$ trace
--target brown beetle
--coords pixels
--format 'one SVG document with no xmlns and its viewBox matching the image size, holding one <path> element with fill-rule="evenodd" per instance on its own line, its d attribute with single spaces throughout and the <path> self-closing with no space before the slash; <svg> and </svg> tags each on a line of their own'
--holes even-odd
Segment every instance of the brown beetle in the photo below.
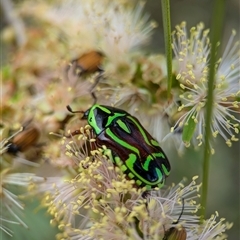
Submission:
<svg viewBox="0 0 240 240">
<path fill-rule="evenodd" d="M 6 144 L 8 148 L 7 151 L 9 153 L 15 155 L 19 152 L 23 152 L 27 150 L 31 147 L 35 145 L 40 137 L 40 131 L 35 125 L 31 124 L 25 124 L 27 125 L 23 126 L 23 131 L 19 132 L 12 140 L 12 141 Z"/>
<path fill-rule="evenodd" d="M 82 74 L 89 73 L 99 72 L 103 71 L 101 67 L 101 64 L 103 60 L 104 56 L 102 52 L 93 50 L 91 51 L 90 51 L 81 55 L 80 57 L 75 59 L 71 61 L 71 66 L 73 67 L 74 73 L 81 77 Z"/>
<path fill-rule="evenodd" d="M 184 227 L 180 228 L 171 227 L 171 228 L 166 231 L 164 236 L 163 240 L 186 240 L 187 238 L 187 233 Z"/>
</svg>

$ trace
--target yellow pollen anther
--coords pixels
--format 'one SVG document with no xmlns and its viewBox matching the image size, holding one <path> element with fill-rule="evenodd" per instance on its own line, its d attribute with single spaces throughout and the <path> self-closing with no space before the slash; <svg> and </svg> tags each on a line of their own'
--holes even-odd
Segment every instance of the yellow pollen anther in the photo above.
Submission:
<svg viewBox="0 0 240 240">
<path fill-rule="evenodd" d="M 178 80 L 181 78 L 181 74 L 178 74 L 176 77 L 177 81 Z"/>
<path fill-rule="evenodd" d="M 231 147 L 232 145 L 231 141 L 230 140 L 229 138 L 226 142 L 227 146 Z"/>
<path fill-rule="evenodd" d="M 236 34 L 236 30 L 233 29 L 232 31 L 232 35 L 235 36 Z"/>
<path fill-rule="evenodd" d="M 198 179 L 200 177 L 196 175 L 197 176 L 192 177 L 193 182 L 194 181 Z"/>
<path fill-rule="evenodd" d="M 235 137 L 235 136 L 234 134 L 231 138 L 232 141 L 238 141 L 239 139 Z"/>
<path fill-rule="evenodd" d="M 211 154 L 214 155 L 215 153 L 215 151 L 212 147 L 211 149 Z"/>
<path fill-rule="evenodd" d="M 213 132 L 213 137 L 215 137 L 216 138 L 219 133 L 219 131 L 215 130 L 217 131 Z"/>
</svg>

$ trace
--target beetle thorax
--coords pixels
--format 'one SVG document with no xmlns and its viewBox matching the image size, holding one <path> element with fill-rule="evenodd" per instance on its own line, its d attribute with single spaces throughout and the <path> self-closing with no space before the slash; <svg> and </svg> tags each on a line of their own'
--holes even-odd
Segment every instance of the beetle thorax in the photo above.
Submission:
<svg viewBox="0 0 240 240">
<path fill-rule="evenodd" d="M 89 125 L 93 128 L 95 133 L 98 135 L 108 127 L 115 121 L 120 117 L 124 116 L 126 114 L 124 113 L 120 113 L 111 111 L 110 109 L 104 106 L 99 105 L 95 104 L 97 105 L 93 105 L 92 108 L 89 109 L 88 117 L 88 121 Z"/>
</svg>

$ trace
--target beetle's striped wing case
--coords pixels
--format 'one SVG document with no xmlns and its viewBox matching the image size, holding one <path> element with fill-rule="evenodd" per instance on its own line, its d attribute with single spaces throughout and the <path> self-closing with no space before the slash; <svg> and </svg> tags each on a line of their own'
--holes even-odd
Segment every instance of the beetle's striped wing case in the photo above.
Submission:
<svg viewBox="0 0 240 240">
<path fill-rule="evenodd" d="M 93 106 L 83 113 L 82 119 L 87 120 L 93 131 L 96 135 L 96 142 L 99 147 L 106 146 L 110 155 L 106 152 L 104 153 L 110 157 L 114 164 L 118 165 L 121 169 L 130 179 L 134 179 L 137 185 L 141 187 L 145 186 L 148 190 L 154 187 L 162 187 L 166 178 L 170 172 L 170 165 L 168 159 L 156 140 L 148 133 L 137 119 L 129 114 L 124 110 L 108 106 L 94 104 Z M 69 105 L 67 108 L 71 113 L 80 113 L 83 111 L 72 111 Z M 72 134 L 76 136 L 76 133 Z"/>
<path fill-rule="evenodd" d="M 109 126 L 97 136 L 97 144 L 100 146 L 104 145 L 111 150 L 113 162 L 120 166 L 130 179 L 135 179 L 137 186 L 146 186 L 147 190 L 153 187 L 161 187 L 164 183 L 165 178 L 169 175 L 170 169 L 170 165 L 168 159 L 156 140 L 147 132 L 136 118 L 127 113 L 123 116 L 114 118 Z"/>
</svg>

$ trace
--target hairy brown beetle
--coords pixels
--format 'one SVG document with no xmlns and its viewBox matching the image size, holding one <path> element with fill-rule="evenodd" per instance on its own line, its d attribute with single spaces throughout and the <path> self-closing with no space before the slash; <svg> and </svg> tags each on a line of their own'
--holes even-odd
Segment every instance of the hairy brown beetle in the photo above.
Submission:
<svg viewBox="0 0 240 240">
<path fill-rule="evenodd" d="M 74 69 L 73 69 L 75 74 L 76 74 L 79 76 L 83 75 L 81 74 L 90 73 L 99 72 L 103 71 L 101 67 L 101 64 L 103 60 L 104 56 L 102 52 L 93 50 L 86 53 L 85 53 L 78 58 L 75 59 L 71 61 L 71 64 Z"/>
<path fill-rule="evenodd" d="M 25 126 L 23 126 L 23 130 L 16 135 L 12 140 L 12 141 L 6 144 L 8 148 L 7 151 L 9 153 L 15 155 L 19 152 L 23 152 L 27 150 L 36 144 L 40 137 L 40 130 L 33 124 L 25 124 Z"/>
</svg>

